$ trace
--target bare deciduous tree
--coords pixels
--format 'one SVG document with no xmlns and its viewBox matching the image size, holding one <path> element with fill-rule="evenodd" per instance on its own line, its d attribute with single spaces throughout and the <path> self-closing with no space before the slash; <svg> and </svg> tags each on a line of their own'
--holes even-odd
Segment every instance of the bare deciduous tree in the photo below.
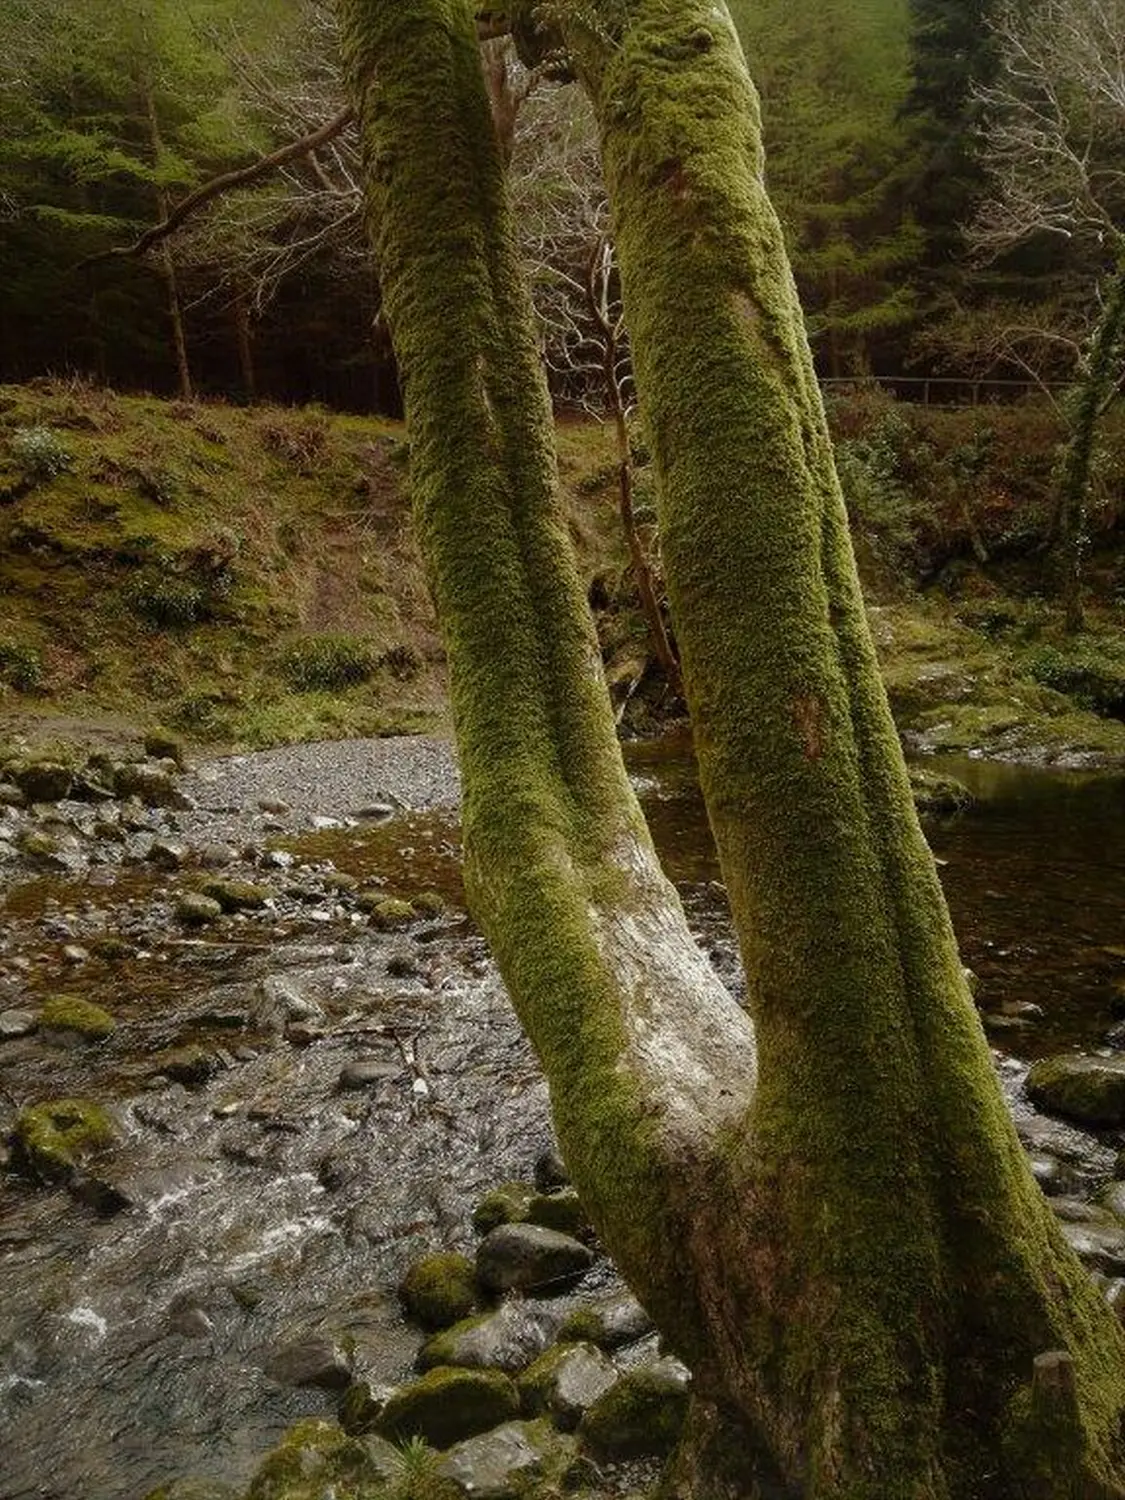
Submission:
<svg viewBox="0 0 1125 1500">
<path fill-rule="evenodd" d="M 969 241 L 981 259 L 994 259 L 1019 246 L 1050 236 L 1063 238 L 1093 283 L 1089 300 L 1095 311 L 1073 363 L 1074 386 L 1063 408 L 1069 432 L 1059 454 L 1056 485 L 1057 527 L 1063 570 L 1063 593 L 1068 631 L 1082 628 L 1081 572 L 1087 502 L 1098 420 L 1117 394 L 1125 371 L 1125 0 L 1039 0 L 1029 8 L 1009 3 L 992 22 L 1003 64 L 997 82 L 978 92 L 987 117 L 982 136 L 984 160 L 994 187 L 969 230 Z M 1006 340 L 1010 357 L 1021 359 L 1028 329 Z"/>
</svg>

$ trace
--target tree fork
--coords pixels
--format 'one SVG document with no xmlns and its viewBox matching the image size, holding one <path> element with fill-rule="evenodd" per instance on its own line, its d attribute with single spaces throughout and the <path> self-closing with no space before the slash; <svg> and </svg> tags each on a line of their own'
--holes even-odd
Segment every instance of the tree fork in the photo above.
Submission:
<svg viewBox="0 0 1125 1500">
<path fill-rule="evenodd" d="M 643 406 L 653 435 L 674 609 L 703 780 L 743 949 L 762 1066 L 756 1090 L 752 1031 L 698 954 L 654 857 L 621 764 L 590 625 L 558 505 L 547 402 L 518 271 L 470 7 L 461 0 L 341 0 L 351 90 L 358 108 L 382 285 L 406 391 L 415 504 L 446 636 L 463 779 L 467 890 L 548 1076 L 561 1140 L 584 1200 L 623 1270 L 696 1376 L 698 1436 L 688 1487 L 706 1495 L 724 1444 L 705 1439 L 708 1408 L 765 1453 L 754 1473 L 717 1476 L 743 1496 L 835 1500 L 962 1500 L 1004 1497 L 1119 1496 L 1125 1349 L 1117 1324 L 1070 1251 L 1032 1179 L 1005 1109 L 961 974 L 935 870 L 918 827 L 867 631 L 816 385 L 778 228 L 762 187 L 756 104 L 728 17 L 715 0 L 625 0 L 576 6 L 563 38 L 598 111 Z M 1032 1391 L 1033 1360 L 1051 1350 L 1073 1360 L 1075 1399 L 1061 1456 Z"/>
</svg>

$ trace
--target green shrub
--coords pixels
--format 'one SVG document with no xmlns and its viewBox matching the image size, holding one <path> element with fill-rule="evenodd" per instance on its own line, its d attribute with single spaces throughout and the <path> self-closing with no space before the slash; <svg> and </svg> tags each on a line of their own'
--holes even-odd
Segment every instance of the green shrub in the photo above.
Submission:
<svg viewBox="0 0 1125 1500">
<path fill-rule="evenodd" d="M 40 425 L 16 428 L 10 440 L 10 446 L 18 465 L 28 480 L 37 481 L 49 480 L 69 469 L 72 463 L 72 456 L 60 438 L 48 426 Z"/>
<path fill-rule="evenodd" d="M 904 455 L 912 436 L 909 424 L 895 409 L 889 407 L 865 433 L 837 441 L 835 452 L 837 467 L 851 522 L 868 536 L 874 550 L 889 562 L 899 562 L 912 548 L 916 539 L 912 497 L 903 477 Z"/>
<path fill-rule="evenodd" d="M 282 657 L 281 670 L 293 688 L 299 691 L 331 690 L 351 686 L 371 679 L 380 661 L 370 642 L 348 635 L 322 635 L 308 637 L 292 642 Z"/>
<path fill-rule="evenodd" d="M 182 626 L 194 624 L 208 617 L 209 611 L 207 593 L 203 588 L 189 580 L 155 570 L 147 570 L 135 579 L 125 591 L 126 602 L 135 613 L 154 624 L 162 626 Z"/>
<path fill-rule="evenodd" d="M 0 680 L 20 692 L 32 692 L 41 685 L 43 674 L 43 666 L 40 652 L 35 648 L 8 640 L 0 639 Z"/>
<path fill-rule="evenodd" d="M 1107 717 L 1125 717 L 1125 661 L 1116 661 L 1090 646 L 1084 645 L 1068 652 L 1052 646 L 1041 647 L 1028 658 L 1027 668 L 1033 679 L 1042 685 L 1071 696 L 1079 706 Z"/>
</svg>

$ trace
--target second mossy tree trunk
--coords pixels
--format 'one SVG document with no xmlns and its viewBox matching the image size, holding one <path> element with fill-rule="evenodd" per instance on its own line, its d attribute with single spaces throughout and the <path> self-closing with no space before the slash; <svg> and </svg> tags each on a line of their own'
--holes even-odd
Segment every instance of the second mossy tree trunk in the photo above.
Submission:
<svg viewBox="0 0 1125 1500">
<path fill-rule="evenodd" d="M 638 378 L 660 482 L 667 570 L 704 788 L 742 945 L 756 1037 L 699 955 L 654 856 L 619 757 L 591 630 L 558 502 L 547 407 L 467 0 L 340 0 L 351 88 L 360 114 L 380 275 L 405 387 L 415 502 L 447 642 L 463 778 L 467 889 L 548 1075 L 563 1150 L 598 1228 L 669 1340 L 694 1369 L 697 1401 L 674 1481 L 687 1492 L 822 1500 L 922 1500 L 1120 1495 L 1125 1349 L 1115 1321 L 1067 1247 L 1032 1178 L 1008 1118 L 963 978 L 934 866 L 918 827 L 866 627 L 819 399 L 778 227 L 763 190 L 756 101 L 725 8 L 709 0 L 574 0 L 512 18 L 526 46 L 546 13 L 556 21 L 599 117 Z"/>
</svg>

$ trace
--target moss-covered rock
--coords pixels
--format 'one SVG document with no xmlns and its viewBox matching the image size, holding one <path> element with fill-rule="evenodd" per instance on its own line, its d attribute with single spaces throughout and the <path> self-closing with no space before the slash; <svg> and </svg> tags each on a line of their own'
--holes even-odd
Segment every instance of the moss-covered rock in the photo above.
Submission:
<svg viewBox="0 0 1125 1500">
<path fill-rule="evenodd" d="M 588 1231 L 591 1227 L 577 1191 L 572 1188 L 566 1188 L 556 1192 L 536 1194 L 527 1207 L 526 1221 L 573 1237 Z"/>
<path fill-rule="evenodd" d="M 484 1238 L 477 1250 L 477 1275 L 482 1285 L 492 1292 L 529 1291 L 545 1288 L 581 1274 L 593 1264 L 594 1256 L 588 1248 L 568 1235 L 527 1223 L 500 1224 Z"/>
<path fill-rule="evenodd" d="M 172 761 L 182 769 L 186 761 L 185 748 L 182 740 L 177 736 L 164 729 L 157 727 L 146 732 L 144 736 L 144 746 L 145 754 L 155 760 L 167 759 Z"/>
<path fill-rule="evenodd" d="M 410 1267 L 398 1290 L 406 1311 L 426 1329 L 437 1330 L 447 1328 L 468 1317 L 476 1304 L 476 1282 L 474 1265 L 466 1256 L 454 1253 L 439 1253 L 424 1256 Z"/>
<path fill-rule="evenodd" d="M 245 910 L 258 910 L 265 906 L 271 895 L 269 888 L 251 882 L 214 878 L 206 882 L 201 888 L 201 894 L 218 903 L 221 911 L 228 913 Z"/>
<path fill-rule="evenodd" d="M 102 1107 L 90 1101 L 78 1099 L 63 1099 L 26 1107 L 18 1115 L 12 1138 L 13 1160 L 19 1170 L 36 1180 L 57 1181 L 70 1179 L 80 1160 L 114 1144 L 116 1133 L 111 1118 Z"/>
<path fill-rule="evenodd" d="M 1039 1108 L 1086 1125 L 1111 1127 L 1125 1124 L 1125 1057 L 1104 1058 L 1075 1055 L 1061 1055 L 1040 1060 L 1031 1067 L 1026 1084 L 1029 1098 Z"/>
<path fill-rule="evenodd" d="M 144 1500 L 240 1500 L 240 1492 L 231 1486 L 217 1481 L 187 1476 L 170 1481 L 145 1495 Z"/>
<path fill-rule="evenodd" d="M 536 1316 L 533 1305 L 517 1299 L 505 1302 L 493 1312 L 464 1320 L 437 1334 L 426 1342 L 417 1356 L 416 1366 L 422 1371 L 442 1366 L 459 1366 L 517 1372 L 531 1364 L 550 1345 L 554 1327 L 553 1319 Z"/>
<path fill-rule="evenodd" d="M 221 1070 L 222 1062 L 215 1053 L 199 1046 L 188 1046 L 169 1050 L 158 1057 L 156 1072 L 190 1088 L 201 1087 Z"/>
<path fill-rule="evenodd" d="M 399 898 L 383 895 L 365 894 L 358 899 L 357 904 L 361 910 L 368 912 L 370 926 L 383 930 L 387 930 L 406 925 L 415 920 L 416 914 L 412 905 L 408 902 Z"/>
<path fill-rule="evenodd" d="M 175 912 L 177 919 L 186 926 L 196 928 L 208 925 L 219 918 L 223 911 L 222 905 L 214 897 L 198 892 L 185 892 L 176 899 Z"/>
<path fill-rule="evenodd" d="M 579 1436 L 599 1458 L 618 1459 L 670 1453 L 677 1443 L 686 1414 L 689 1395 L 689 1381 L 686 1370 L 675 1361 L 661 1360 L 654 1364 L 627 1371 L 590 1409 L 579 1424 Z"/>
<path fill-rule="evenodd" d="M 351 1436 L 356 1436 L 373 1433 L 385 1403 L 385 1396 L 379 1394 L 368 1380 L 356 1380 L 349 1385 L 342 1396 L 338 1412 L 338 1419 L 342 1428 Z"/>
<path fill-rule="evenodd" d="M 112 1016 L 100 1006 L 76 996 L 61 994 L 46 999 L 39 1017 L 40 1032 L 58 1034 L 64 1037 L 79 1039 L 86 1042 L 96 1042 L 104 1040 L 112 1034 L 116 1024 Z"/>
<path fill-rule="evenodd" d="M 53 802 L 61 800 L 69 795 L 73 785 L 73 773 L 71 768 L 59 762 L 45 759 L 12 764 L 7 768 L 6 778 L 14 783 L 30 802 Z"/>
<path fill-rule="evenodd" d="M 517 1384 L 524 1412 L 529 1416 L 547 1416 L 563 1431 L 573 1431 L 588 1410 L 613 1387 L 620 1378 L 618 1370 L 601 1350 L 590 1344 L 578 1343 L 552 1347 L 519 1377 Z"/>
<path fill-rule="evenodd" d="M 501 1224 L 525 1222 L 531 1205 L 538 1195 L 533 1185 L 520 1181 L 511 1181 L 499 1185 L 488 1192 L 477 1204 L 472 1213 L 473 1228 L 480 1234 L 486 1235 Z"/>
<path fill-rule="evenodd" d="M 615 1349 L 634 1342 L 653 1331 L 652 1321 L 645 1309 L 631 1293 L 623 1292 L 592 1302 L 584 1302 L 567 1315 L 559 1331 L 560 1341 L 589 1343 L 603 1349 Z"/>
<path fill-rule="evenodd" d="M 921 812 L 939 815 L 950 815 L 965 811 L 973 802 L 972 794 L 966 786 L 954 777 L 941 774 L 916 766 L 910 766 L 909 771 L 911 790 L 916 808 Z"/>
<path fill-rule="evenodd" d="M 425 917 L 435 917 L 443 915 L 448 909 L 448 904 L 443 896 L 439 892 L 432 890 L 426 890 L 415 894 L 412 898 L 412 905 L 417 915 Z"/>
<path fill-rule="evenodd" d="M 307 1420 L 298 1423 L 287 1432 L 282 1442 L 262 1463 L 250 1484 L 245 1500 L 323 1500 L 329 1493 L 337 1500 L 369 1500 L 372 1493 L 385 1487 L 386 1474 L 363 1443 L 347 1435 L 337 1424 L 320 1420 Z"/>
<path fill-rule="evenodd" d="M 377 1431 L 395 1442 L 420 1436 L 437 1448 L 444 1448 L 510 1420 L 519 1415 L 519 1396 L 513 1381 L 500 1371 L 462 1368 L 439 1367 L 429 1371 L 418 1380 L 397 1390 L 388 1400 L 378 1421 Z"/>
<path fill-rule="evenodd" d="M 509 1423 L 456 1445 L 441 1462 L 437 1473 L 455 1486 L 455 1494 L 475 1500 L 517 1500 L 521 1497 L 552 1496 L 571 1491 L 594 1478 L 591 1464 L 580 1455 L 575 1441 L 560 1434 L 544 1421 Z"/>
<path fill-rule="evenodd" d="M 147 807 L 182 808 L 190 806 L 189 801 L 176 785 L 174 778 L 166 769 L 145 762 L 117 764 L 114 774 L 114 789 L 119 798 L 136 797 Z"/>
</svg>

